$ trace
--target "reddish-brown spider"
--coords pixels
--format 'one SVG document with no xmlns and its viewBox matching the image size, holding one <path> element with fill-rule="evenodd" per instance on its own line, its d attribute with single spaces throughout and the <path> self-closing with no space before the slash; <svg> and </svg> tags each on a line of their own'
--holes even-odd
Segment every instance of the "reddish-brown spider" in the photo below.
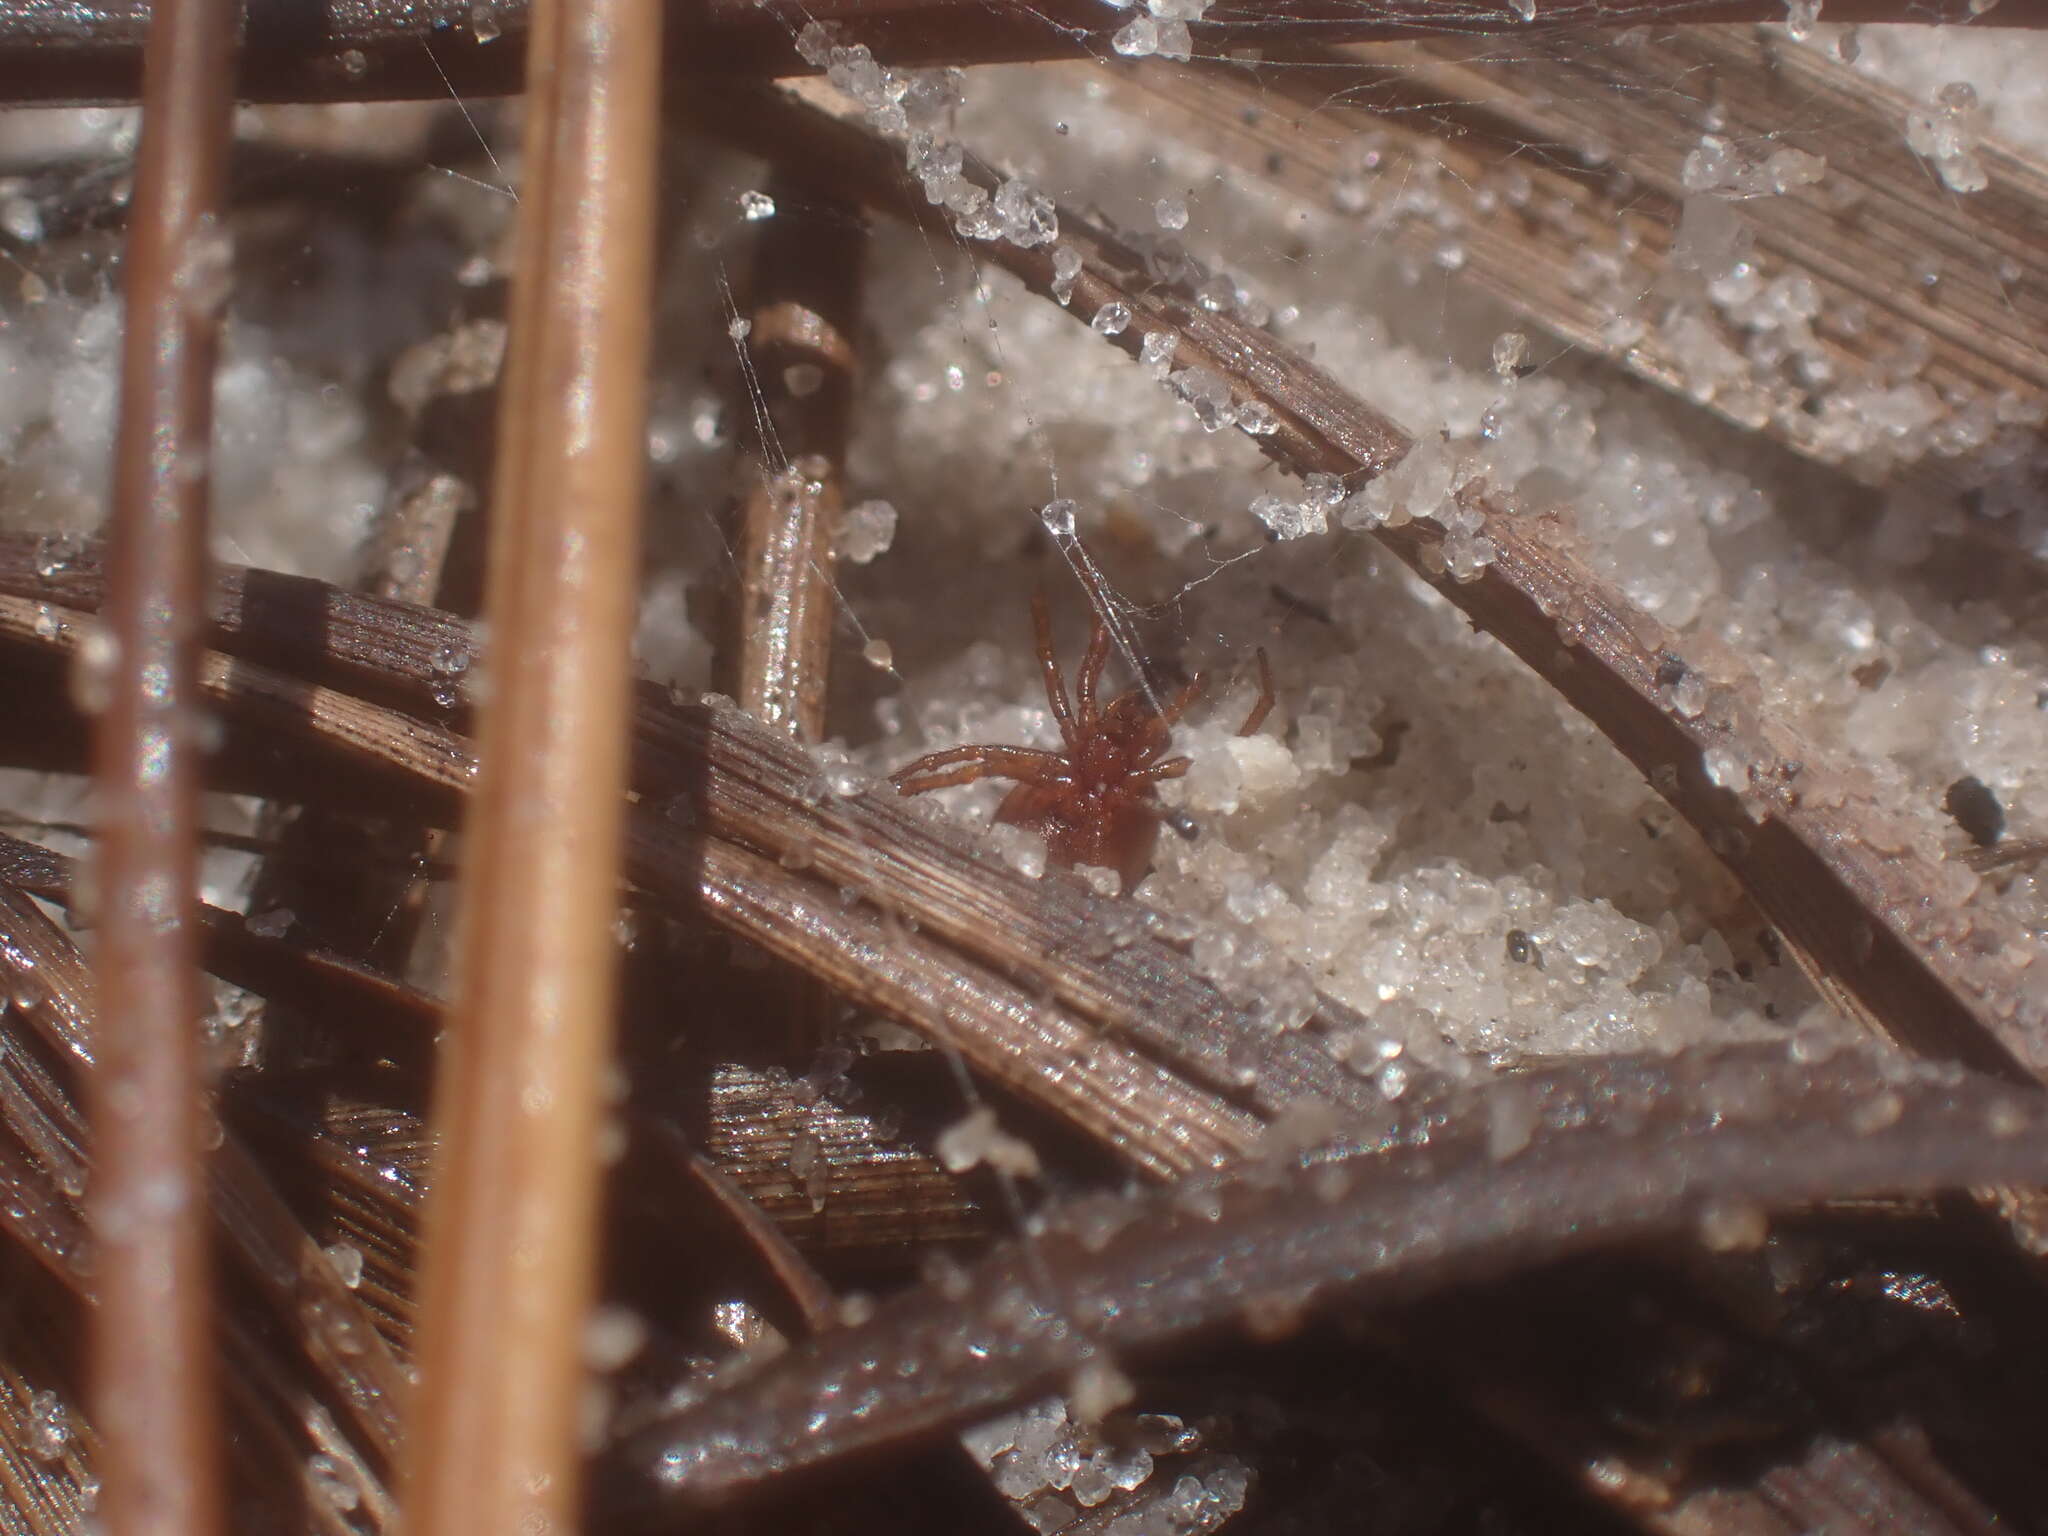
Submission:
<svg viewBox="0 0 2048 1536">
<path fill-rule="evenodd" d="M 1158 802 L 1156 784 L 1187 773 L 1189 757 L 1162 757 L 1171 744 L 1171 727 L 1203 689 L 1205 678 L 1199 673 L 1161 709 L 1136 686 L 1098 708 L 1095 695 L 1108 658 L 1109 633 L 1097 617 L 1076 679 L 1075 702 L 1070 705 L 1053 644 L 1048 607 L 1042 594 L 1033 596 L 1032 611 L 1047 697 L 1065 746 L 1058 752 L 994 745 L 965 745 L 921 757 L 889 776 L 905 796 L 988 778 L 1015 780 L 995 819 L 1041 833 L 1054 864 L 1114 867 L 1127 890 L 1146 874 L 1162 821 L 1191 837 L 1194 823 Z M 1238 735 L 1255 733 L 1275 702 L 1270 671 L 1262 649 L 1257 653 L 1262 690 Z"/>
</svg>

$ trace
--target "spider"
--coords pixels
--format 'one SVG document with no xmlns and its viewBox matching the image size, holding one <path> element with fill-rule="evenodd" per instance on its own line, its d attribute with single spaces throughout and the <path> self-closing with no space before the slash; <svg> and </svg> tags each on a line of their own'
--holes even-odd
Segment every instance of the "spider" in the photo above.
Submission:
<svg viewBox="0 0 2048 1536">
<path fill-rule="evenodd" d="M 1080 864 L 1115 868 L 1128 891 L 1147 872 L 1162 821 L 1189 839 L 1196 834 L 1193 820 L 1158 803 L 1155 786 L 1189 771 L 1189 757 L 1161 757 L 1171 743 L 1171 727 L 1204 688 L 1206 676 L 1197 673 L 1163 709 L 1155 706 L 1143 687 L 1133 687 L 1099 708 L 1095 697 L 1109 652 L 1109 633 L 1098 615 L 1076 678 L 1075 702 L 1070 705 L 1052 639 L 1049 611 L 1042 592 L 1033 596 L 1032 611 L 1047 697 L 1065 746 L 1058 752 L 995 745 L 965 745 L 923 756 L 889 776 L 905 797 L 986 778 L 1012 779 L 1015 785 L 1001 803 L 995 820 L 1038 832 L 1045 838 L 1049 859 L 1064 868 Z M 1256 731 L 1275 702 L 1270 670 L 1263 648 L 1257 654 L 1262 691 L 1237 734 L 1247 737 Z"/>
</svg>

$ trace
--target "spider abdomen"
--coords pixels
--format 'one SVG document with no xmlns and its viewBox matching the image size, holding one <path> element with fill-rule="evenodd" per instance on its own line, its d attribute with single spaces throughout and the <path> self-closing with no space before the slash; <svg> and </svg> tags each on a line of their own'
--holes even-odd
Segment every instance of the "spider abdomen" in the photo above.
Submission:
<svg viewBox="0 0 2048 1536">
<path fill-rule="evenodd" d="M 1021 781 L 1008 792 L 996 813 L 996 822 L 1015 825 L 1044 836 L 1049 861 L 1058 866 L 1102 866 L 1117 870 L 1127 890 L 1142 879 L 1150 865 L 1159 827 L 1158 815 L 1144 807 L 1154 800 L 1148 793 L 1141 802 L 1128 792 L 1112 795 L 1097 786 L 1060 787 Z"/>
</svg>

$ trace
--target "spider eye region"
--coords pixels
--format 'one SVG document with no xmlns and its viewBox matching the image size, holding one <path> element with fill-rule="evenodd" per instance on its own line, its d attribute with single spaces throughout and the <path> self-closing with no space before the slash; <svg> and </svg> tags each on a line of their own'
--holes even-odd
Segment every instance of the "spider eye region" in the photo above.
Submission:
<svg viewBox="0 0 2048 1536">
<path fill-rule="evenodd" d="M 1126 779 L 1138 764 L 1138 757 L 1122 741 L 1105 733 L 1098 732 L 1090 735 L 1080 743 L 1074 755 L 1073 764 L 1077 781 L 1090 790 L 1100 791 L 1114 787 Z"/>
</svg>

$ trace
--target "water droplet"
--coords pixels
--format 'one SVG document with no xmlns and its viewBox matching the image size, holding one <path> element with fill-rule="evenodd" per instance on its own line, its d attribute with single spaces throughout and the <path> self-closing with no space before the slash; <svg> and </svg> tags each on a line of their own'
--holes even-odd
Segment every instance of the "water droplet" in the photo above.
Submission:
<svg viewBox="0 0 2048 1536">
<path fill-rule="evenodd" d="M 111 632 L 97 620 L 88 620 L 81 627 L 69 667 L 68 684 L 71 700 L 83 715 L 95 715 L 104 711 L 111 701 L 114 672 L 118 658 L 118 646 Z"/>
<path fill-rule="evenodd" d="M 249 917 L 244 925 L 247 932 L 259 938 L 274 939 L 281 938 L 290 931 L 296 920 L 294 912 L 289 907 L 275 907 Z"/>
<path fill-rule="evenodd" d="M 225 303 L 231 290 L 233 273 L 233 242 L 231 233 L 220 224 L 215 215 L 205 214 L 187 238 L 173 281 L 185 306 L 196 314 L 207 315 L 216 314 Z"/>
<path fill-rule="evenodd" d="M 868 500 L 849 508 L 843 516 L 837 542 L 838 557 L 855 564 L 866 564 L 887 551 L 893 541 L 898 519 L 897 511 L 888 501 Z"/>
<path fill-rule="evenodd" d="M 40 243 L 43 237 L 44 229 L 41 213 L 36 203 L 28 197 L 12 196 L 0 200 L 0 229 L 19 243 L 29 245 Z M 10 181 L 11 186 L 22 184 Z"/>
<path fill-rule="evenodd" d="M 44 1390 L 33 1394 L 29 1403 L 28 1450 L 39 1460 L 53 1462 L 61 1458 L 70 1438 L 68 1419 L 63 1402 L 54 1391 Z"/>
<path fill-rule="evenodd" d="M 1492 347 L 1492 363 L 1495 374 L 1505 383 L 1516 379 L 1526 357 L 1529 343 L 1526 335 L 1519 332 L 1505 332 L 1495 337 Z"/>
<path fill-rule="evenodd" d="M 1538 1106 L 1532 1095 L 1511 1087 L 1495 1089 L 1488 1099 L 1488 1152 L 1494 1161 L 1505 1161 L 1514 1157 L 1529 1145 L 1539 1122 Z"/>
<path fill-rule="evenodd" d="M 620 1369 L 636 1357 L 645 1346 L 648 1336 L 648 1325 L 636 1311 L 614 1304 L 606 1304 L 593 1309 L 585 1326 L 583 1348 L 585 1362 L 593 1371 L 610 1372 Z"/>
<path fill-rule="evenodd" d="M 1881 1090 L 1858 1104 L 1852 1109 L 1848 1117 L 1851 1130 L 1858 1135 L 1869 1135 L 1885 1129 L 1898 1122 L 1904 1113 L 1904 1102 L 1898 1094 L 1889 1090 Z"/>
<path fill-rule="evenodd" d="M 1707 701 L 1707 683 L 1703 674 L 1687 669 L 1663 687 L 1664 698 L 1674 713 L 1685 719 L 1698 719 L 1704 711 Z"/>
<path fill-rule="evenodd" d="M 1272 407 L 1262 401 L 1252 400 L 1244 403 L 1237 412 L 1237 426 L 1249 435 L 1258 436 L 1270 435 L 1277 432 L 1279 424 L 1277 416 Z"/>
<path fill-rule="evenodd" d="M 1105 336 L 1114 336 L 1120 334 L 1128 327 L 1132 316 L 1129 306 L 1120 302 L 1110 302 L 1099 309 L 1091 322 L 1092 329 Z"/>
<path fill-rule="evenodd" d="M 37 539 L 33 557 L 33 565 L 37 575 L 45 579 L 50 579 L 67 570 L 83 551 L 85 544 L 84 538 L 76 533 L 61 532 L 42 535 Z"/>
<path fill-rule="evenodd" d="M 1760 1206 L 1737 1200 L 1714 1199 L 1705 1202 L 1698 1219 L 1698 1234 L 1702 1245 L 1711 1251 L 1720 1252 L 1750 1250 L 1760 1247 L 1768 1235 L 1768 1215 Z"/>
<path fill-rule="evenodd" d="M 1723 744 L 1709 748 L 1703 756 L 1704 771 L 1711 782 L 1721 788 L 1738 791 L 1747 786 L 1749 778 L 1749 765 L 1743 755 L 1730 746 Z"/>
<path fill-rule="evenodd" d="M 359 1286 L 363 1275 L 364 1256 L 361 1250 L 350 1244 L 338 1243 L 326 1246 L 322 1251 L 345 1287 L 352 1290 Z"/>
<path fill-rule="evenodd" d="M 1099 1423 L 1112 1411 L 1131 1402 L 1137 1393 L 1134 1384 L 1114 1363 L 1100 1357 L 1086 1360 L 1076 1371 L 1069 1385 L 1072 1414 L 1077 1422 L 1088 1424 Z"/>
<path fill-rule="evenodd" d="M 333 1513 L 340 1515 L 356 1509 L 362 1500 L 360 1490 L 343 1466 L 332 1457 L 324 1454 L 314 1454 L 307 1461 L 307 1480 L 314 1495 Z"/>
</svg>

